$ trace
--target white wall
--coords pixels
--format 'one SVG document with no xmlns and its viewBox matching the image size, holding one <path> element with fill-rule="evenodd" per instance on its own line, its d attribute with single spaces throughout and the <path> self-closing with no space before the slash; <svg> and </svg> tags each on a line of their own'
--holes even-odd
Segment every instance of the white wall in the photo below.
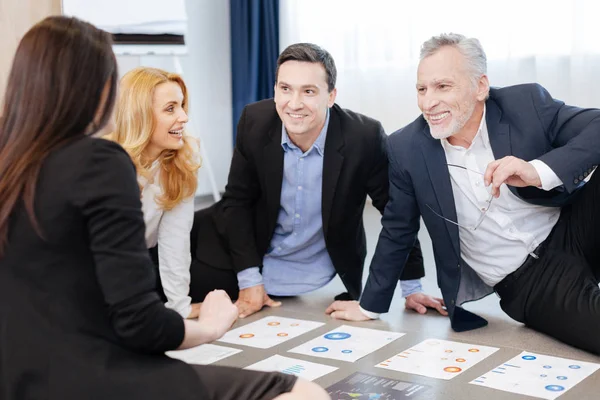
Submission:
<svg viewBox="0 0 600 400">
<path fill-rule="evenodd" d="M 199 173 L 199 183 L 197 195 L 207 195 L 212 193 L 208 175 L 208 161 L 214 174 L 217 188 L 222 193 L 226 184 L 232 153 L 232 123 L 231 90 L 229 2 L 208 0 L 186 0 L 188 19 L 188 31 L 186 38 L 188 54 L 180 57 L 183 76 L 190 94 L 190 121 L 188 125 L 189 132 L 200 137 L 207 157 Z M 165 56 L 134 56 L 122 55 L 117 57 L 121 76 L 129 70 L 140 65 L 156 67 L 175 72 L 173 60 Z"/>
<path fill-rule="evenodd" d="M 415 87 L 420 47 L 425 40 L 444 32 L 455 32 L 479 39 L 487 54 L 489 79 L 492 86 L 505 86 L 531 82 L 539 82 L 556 98 L 581 107 L 598 107 L 600 103 L 600 40 L 600 25 L 597 20 L 600 13 L 600 0 L 504 0 L 500 6 L 495 2 L 484 2 L 477 0 L 430 0 L 425 2 L 389 0 L 366 1 L 360 0 L 281 0 L 280 15 L 280 48 L 296 42 L 313 42 L 327 49 L 335 59 L 338 75 L 336 102 L 342 106 L 365 114 L 381 121 L 386 132 L 391 133 L 408 124 L 420 115 Z M 331 23 L 331 15 L 336 15 L 336 20 L 344 23 Z M 445 12 L 430 12 L 439 9 Z"/>
</svg>

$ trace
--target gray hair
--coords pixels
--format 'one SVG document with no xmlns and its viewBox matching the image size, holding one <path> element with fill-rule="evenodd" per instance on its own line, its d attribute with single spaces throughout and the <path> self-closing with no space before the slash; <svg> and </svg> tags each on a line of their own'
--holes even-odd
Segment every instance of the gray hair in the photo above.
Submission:
<svg viewBox="0 0 600 400">
<path fill-rule="evenodd" d="M 432 37 L 422 44 L 420 54 L 420 60 L 432 55 L 439 51 L 442 47 L 451 46 L 460 51 L 467 61 L 467 66 L 472 76 L 473 83 L 476 84 L 480 77 L 487 73 L 487 58 L 482 46 L 478 39 L 474 38 L 468 38 L 461 34 L 450 33 Z"/>
</svg>

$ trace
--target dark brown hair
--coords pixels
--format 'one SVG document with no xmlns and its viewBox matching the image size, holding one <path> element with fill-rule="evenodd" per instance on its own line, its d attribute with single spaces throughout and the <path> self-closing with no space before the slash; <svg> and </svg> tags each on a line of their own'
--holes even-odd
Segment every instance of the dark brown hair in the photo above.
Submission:
<svg viewBox="0 0 600 400">
<path fill-rule="evenodd" d="M 315 44 L 309 43 L 297 43 L 289 46 L 281 53 L 277 60 L 276 81 L 278 80 L 278 74 L 280 66 L 287 61 L 295 61 L 321 64 L 325 70 L 328 87 L 328 91 L 330 92 L 334 90 L 336 84 L 337 72 L 334 60 L 330 53 Z"/>
<path fill-rule="evenodd" d="M 42 163 L 51 151 L 68 142 L 101 129 L 109 120 L 115 100 L 118 72 L 110 34 L 98 29 L 92 25 L 72 17 L 54 16 L 45 19 L 33 26 L 22 38 L 16 52 L 7 84 L 0 121 L 0 256 L 2 256 L 8 242 L 8 230 L 10 217 L 20 203 L 25 205 L 28 215 L 37 233 L 43 235 L 34 214 L 35 189 Z M 100 110 L 102 93 L 107 81 L 110 89 L 102 110 Z M 102 117 L 94 123 L 97 111 Z"/>
</svg>

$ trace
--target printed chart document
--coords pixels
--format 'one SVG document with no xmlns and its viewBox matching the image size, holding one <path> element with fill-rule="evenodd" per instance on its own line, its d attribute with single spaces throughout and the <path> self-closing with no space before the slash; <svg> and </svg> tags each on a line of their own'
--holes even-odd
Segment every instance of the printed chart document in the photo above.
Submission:
<svg viewBox="0 0 600 400">
<path fill-rule="evenodd" d="M 330 366 L 282 356 L 278 355 L 275 355 L 266 359 L 249 366 L 244 369 L 248 369 L 268 372 L 275 371 L 297 376 L 305 379 L 311 381 L 334 371 L 338 369 L 338 368 Z"/>
<path fill-rule="evenodd" d="M 204 344 L 199 346 L 183 350 L 170 351 L 165 353 L 169 357 L 181 360 L 189 364 L 194 364 L 205 365 L 213 363 L 230 356 L 241 352 L 242 350 L 211 344 Z"/>
<path fill-rule="evenodd" d="M 474 365 L 496 352 L 499 348 L 435 339 L 428 339 L 376 365 L 376 367 L 441 379 L 449 380 L 460 374 Z"/>
<path fill-rule="evenodd" d="M 327 333 L 297 347 L 289 351 L 295 353 L 303 354 L 318 357 L 353 362 L 377 350 L 403 336 L 405 333 L 377 330 L 343 325 Z"/>
<path fill-rule="evenodd" d="M 526 352 L 522 353 L 485 374 L 470 382 L 471 384 L 488 387 L 499 390 L 552 400 L 560 396 L 600 368 L 600 364 L 585 362 Z"/>
<path fill-rule="evenodd" d="M 357 372 L 350 376 L 326 389 L 333 400 L 374 400 L 372 399 L 383 400 L 418 399 L 420 394 L 424 393 L 431 387 L 424 385 L 376 376 Z"/>
<path fill-rule="evenodd" d="M 270 316 L 227 332 L 219 341 L 229 343 L 264 349 L 275 346 L 324 325 L 324 323 L 304 320 L 294 319 L 274 316 Z"/>
</svg>

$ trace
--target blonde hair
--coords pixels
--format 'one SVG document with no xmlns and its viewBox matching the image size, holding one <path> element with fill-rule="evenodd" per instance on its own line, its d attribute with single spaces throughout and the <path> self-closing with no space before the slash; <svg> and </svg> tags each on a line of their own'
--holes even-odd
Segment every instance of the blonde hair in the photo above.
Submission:
<svg viewBox="0 0 600 400">
<path fill-rule="evenodd" d="M 140 67 L 130 71 L 121 78 L 118 99 L 115 112 L 116 122 L 116 130 L 106 138 L 118 142 L 129 154 L 135 165 L 138 175 L 148 178 L 150 174 L 150 164 L 144 153 L 150 141 L 156 125 L 153 110 L 153 97 L 156 87 L 162 83 L 171 82 L 177 83 L 181 88 L 183 95 L 182 108 L 188 113 L 188 95 L 186 86 L 180 75 L 168 72 L 157 68 Z M 177 150 L 166 149 L 162 151 L 158 158 L 160 166 L 159 178 L 163 193 L 156 199 L 158 205 L 166 210 L 172 209 L 184 199 L 194 195 L 197 187 L 197 171 L 200 167 L 200 160 L 197 154 L 197 140 L 184 132 L 182 138 L 184 143 L 183 147 Z"/>
</svg>

